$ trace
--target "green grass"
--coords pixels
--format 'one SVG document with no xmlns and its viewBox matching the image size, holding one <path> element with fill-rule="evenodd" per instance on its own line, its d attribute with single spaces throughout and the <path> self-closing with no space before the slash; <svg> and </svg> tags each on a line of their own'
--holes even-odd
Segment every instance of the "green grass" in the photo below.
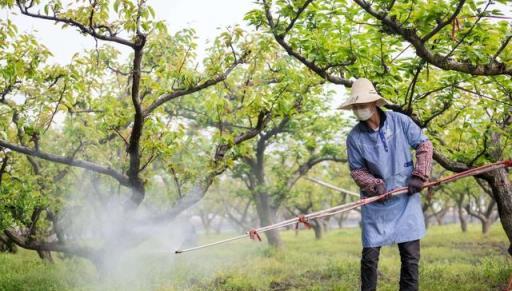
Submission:
<svg viewBox="0 0 512 291">
<path fill-rule="evenodd" d="M 101 278 L 90 263 L 78 259 L 59 260 L 54 264 L 42 263 L 33 252 L 23 251 L 15 255 L 0 254 L 0 290 L 218 290 L 357 290 L 359 280 L 360 232 L 357 228 L 329 231 L 321 241 L 315 241 L 312 231 L 301 231 L 298 236 L 291 232 L 282 232 L 285 245 L 281 250 L 271 250 L 265 244 L 244 240 L 195 252 L 178 255 L 157 252 L 143 253 L 136 258 L 137 268 L 123 269 Z M 512 260 L 506 255 L 507 239 L 499 224 L 495 224 L 488 235 L 482 236 L 479 225 L 471 225 L 468 233 L 461 233 L 457 225 L 431 227 L 422 243 L 422 257 L 420 267 L 420 290 L 503 290 L 512 271 Z M 400 261 L 397 246 L 382 248 L 380 264 L 379 290 L 397 290 L 400 267 Z M 223 235 L 203 237 L 205 242 L 227 237 Z"/>
</svg>

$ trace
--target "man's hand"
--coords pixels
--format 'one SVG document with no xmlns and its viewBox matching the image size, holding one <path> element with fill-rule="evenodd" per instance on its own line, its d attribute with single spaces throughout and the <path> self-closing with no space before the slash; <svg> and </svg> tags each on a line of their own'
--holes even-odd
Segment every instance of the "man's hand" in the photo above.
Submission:
<svg viewBox="0 0 512 291">
<path fill-rule="evenodd" d="M 422 187 L 423 189 L 424 181 L 420 178 L 419 177 L 412 175 L 408 182 L 408 194 L 409 196 L 421 191 Z"/>
<path fill-rule="evenodd" d="M 374 196 L 378 195 L 381 195 L 385 193 L 386 192 L 386 188 L 384 183 L 380 183 L 375 186 L 375 191 L 376 195 Z"/>
<path fill-rule="evenodd" d="M 372 197 L 381 195 L 385 193 L 386 193 L 386 188 L 384 182 L 382 182 L 372 187 L 374 188 L 369 191 L 367 191 L 368 193 L 368 197 Z M 384 201 L 386 201 L 389 197 L 387 196 L 377 200 L 381 202 Z"/>
<path fill-rule="evenodd" d="M 381 195 L 387 192 L 386 189 L 385 185 L 386 184 L 382 183 L 380 184 L 379 184 L 375 187 L 377 195 Z M 388 199 L 392 196 L 387 195 L 377 201 L 382 202 L 389 200 Z"/>
</svg>

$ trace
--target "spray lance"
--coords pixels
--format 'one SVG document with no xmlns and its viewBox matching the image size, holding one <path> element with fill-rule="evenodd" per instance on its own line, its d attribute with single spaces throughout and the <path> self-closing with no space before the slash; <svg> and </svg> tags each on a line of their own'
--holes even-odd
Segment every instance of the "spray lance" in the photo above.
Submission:
<svg viewBox="0 0 512 291">
<path fill-rule="evenodd" d="M 252 229 L 241 235 L 211 243 L 198 246 L 186 249 L 175 250 L 175 254 L 179 254 L 214 246 L 249 237 L 251 239 L 261 241 L 260 233 L 263 233 L 272 230 L 281 228 L 295 224 L 296 229 L 302 222 L 307 228 L 311 227 L 308 221 L 312 219 L 317 219 L 335 215 L 340 213 L 349 211 L 367 204 L 369 204 L 382 199 L 407 193 L 409 188 L 405 187 L 401 187 L 379 195 L 365 198 L 352 202 L 336 206 L 290 219 L 274 224 Z M 425 183 L 422 188 L 429 188 L 454 181 L 466 177 L 477 175 L 502 168 L 512 167 L 512 160 L 506 160 L 466 170 L 438 180 Z"/>
</svg>

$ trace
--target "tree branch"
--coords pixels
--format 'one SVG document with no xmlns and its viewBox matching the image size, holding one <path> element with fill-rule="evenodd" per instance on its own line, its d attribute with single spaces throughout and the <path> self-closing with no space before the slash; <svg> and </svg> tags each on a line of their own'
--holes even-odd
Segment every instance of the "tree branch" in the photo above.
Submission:
<svg viewBox="0 0 512 291">
<path fill-rule="evenodd" d="M 304 11 L 314 0 L 307 0 L 302 7 L 300 7 L 297 11 L 295 16 L 290 22 L 283 33 L 282 34 L 283 37 L 292 29 L 295 24 L 295 23 L 299 18 L 300 16 Z"/>
<path fill-rule="evenodd" d="M 134 48 L 136 45 L 135 43 L 115 35 L 110 28 L 106 30 L 109 31 L 109 35 L 102 34 L 96 31 L 95 27 L 88 26 L 72 19 L 62 17 L 58 17 L 56 13 L 52 16 L 29 12 L 31 5 L 25 6 L 24 1 L 16 0 L 16 3 L 19 8 L 21 13 L 24 15 L 35 18 L 53 21 L 55 22 L 62 23 L 78 28 L 82 33 L 90 35 L 98 39 L 106 41 L 118 43 L 127 46 Z M 107 27 L 105 26 L 101 26 L 102 28 Z"/>
<path fill-rule="evenodd" d="M 6 155 L 3 159 L 2 157 L 2 163 L 0 167 L 0 190 L 1 188 L 3 176 L 6 170 L 8 163 L 8 159 L 10 158 Z"/>
<path fill-rule="evenodd" d="M 140 91 L 141 68 L 143 52 L 143 48 L 146 42 L 146 37 L 137 30 L 136 45 L 134 48 L 134 52 L 132 68 L 132 77 L 131 98 L 134 109 L 133 124 L 129 140 L 128 146 L 126 150 L 129 156 L 129 167 L 127 171 L 127 175 L 133 188 L 131 200 L 137 205 L 141 203 L 144 197 L 144 186 L 142 181 L 139 176 L 141 159 L 140 154 L 140 141 L 142 134 L 144 123 L 144 116 L 140 98 Z"/>
<path fill-rule="evenodd" d="M 446 26 L 455 20 L 455 19 L 461 11 L 466 1 L 467 0 L 459 0 L 458 4 L 455 10 L 451 16 L 444 21 L 440 22 L 434 29 L 427 34 L 421 38 L 422 42 L 426 42 L 441 30 Z"/>
<path fill-rule="evenodd" d="M 214 85 L 222 81 L 224 81 L 231 72 L 236 66 L 240 64 L 244 61 L 244 56 L 237 61 L 232 64 L 225 72 L 213 78 L 198 84 L 190 88 L 184 89 L 179 89 L 167 94 L 162 95 L 156 99 L 153 103 L 144 110 L 144 116 L 147 116 L 156 109 L 163 104 L 169 101 L 185 95 L 188 95 L 199 91 Z"/>
<path fill-rule="evenodd" d="M 23 237 L 17 234 L 15 230 L 9 229 L 4 230 L 4 234 L 10 239 L 17 245 L 25 249 L 40 251 L 52 251 L 61 252 L 86 258 L 91 259 L 95 259 L 95 251 L 86 247 L 80 246 L 72 246 L 67 243 L 51 242 L 29 241 Z"/>
<path fill-rule="evenodd" d="M 456 61 L 445 56 L 434 53 L 427 48 L 424 41 L 418 36 L 415 29 L 411 28 L 406 28 L 407 26 L 400 23 L 395 19 L 388 17 L 386 13 L 374 10 L 369 3 L 363 0 L 353 0 L 368 13 L 377 19 L 394 34 L 400 35 L 404 39 L 414 46 L 416 50 L 416 55 L 433 65 L 445 70 L 452 70 L 473 75 L 482 75 L 486 76 L 501 75 L 512 75 L 512 67 L 507 68 L 506 64 L 494 61 L 492 61 L 486 64 L 474 64 Z"/>
<path fill-rule="evenodd" d="M 502 43 L 501 45 L 493 56 L 492 59 L 494 62 L 497 58 L 501 53 L 508 45 L 512 38 L 512 34 L 506 38 Z"/>
<path fill-rule="evenodd" d="M 348 161 L 346 159 L 333 156 L 324 156 L 322 157 L 312 157 L 309 159 L 303 164 L 298 167 L 288 178 L 286 184 L 286 188 L 287 190 L 291 189 L 300 178 L 306 174 L 311 169 L 316 165 L 325 161 L 342 162 L 344 163 Z"/>
<path fill-rule="evenodd" d="M 80 168 L 110 176 L 115 179 L 121 184 L 125 186 L 129 185 L 127 176 L 120 173 L 111 168 L 98 165 L 91 162 L 82 160 L 78 160 L 68 157 L 64 157 L 52 154 L 34 150 L 23 146 L 12 144 L 3 140 L 0 140 L 0 146 L 28 156 L 31 156 L 58 163 Z"/>
<path fill-rule="evenodd" d="M 335 84 L 340 84 L 348 87 L 352 87 L 352 81 L 340 77 L 334 76 L 328 73 L 325 69 L 320 67 L 312 61 L 307 60 L 304 56 L 294 50 L 285 40 L 285 34 L 279 34 L 270 10 L 270 4 L 265 0 L 263 0 L 263 5 L 265 13 L 271 32 L 275 39 L 281 47 L 283 47 L 288 54 L 298 60 L 315 73 L 326 80 Z M 356 61 L 353 59 L 341 64 L 342 66 L 346 66 L 354 63 Z M 288 31 L 294 26 L 292 25 Z"/>
</svg>

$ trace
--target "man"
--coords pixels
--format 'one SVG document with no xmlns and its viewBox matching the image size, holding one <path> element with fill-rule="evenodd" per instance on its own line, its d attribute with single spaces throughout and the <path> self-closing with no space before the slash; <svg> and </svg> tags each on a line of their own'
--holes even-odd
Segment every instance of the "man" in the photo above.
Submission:
<svg viewBox="0 0 512 291">
<path fill-rule="evenodd" d="M 369 80 L 362 78 L 356 80 L 353 84 L 350 98 L 339 107 L 339 109 L 352 110 L 359 122 L 350 132 L 346 140 L 349 166 L 352 178 L 361 189 L 361 196 L 368 197 L 379 195 L 396 188 L 407 186 L 409 193 L 388 198 L 362 207 L 362 242 L 363 246 L 361 264 L 361 290 L 376 290 L 377 282 L 377 271 L 380 248 L 385 245 L 398 244 L 401 260 L 400 290 L 418 290 L 418 268 L 420 256 L 420 239 L 425 235 L 425 226 L 419 193 L 424 184 L 429 178 L 432 165 L 432 144 L 417 125 L 407 115 L 379 109 L 388 102 L 379 95 Z M 416 164 L 414 167 L 410 147 L 416 149 Z"/>
</svg>

